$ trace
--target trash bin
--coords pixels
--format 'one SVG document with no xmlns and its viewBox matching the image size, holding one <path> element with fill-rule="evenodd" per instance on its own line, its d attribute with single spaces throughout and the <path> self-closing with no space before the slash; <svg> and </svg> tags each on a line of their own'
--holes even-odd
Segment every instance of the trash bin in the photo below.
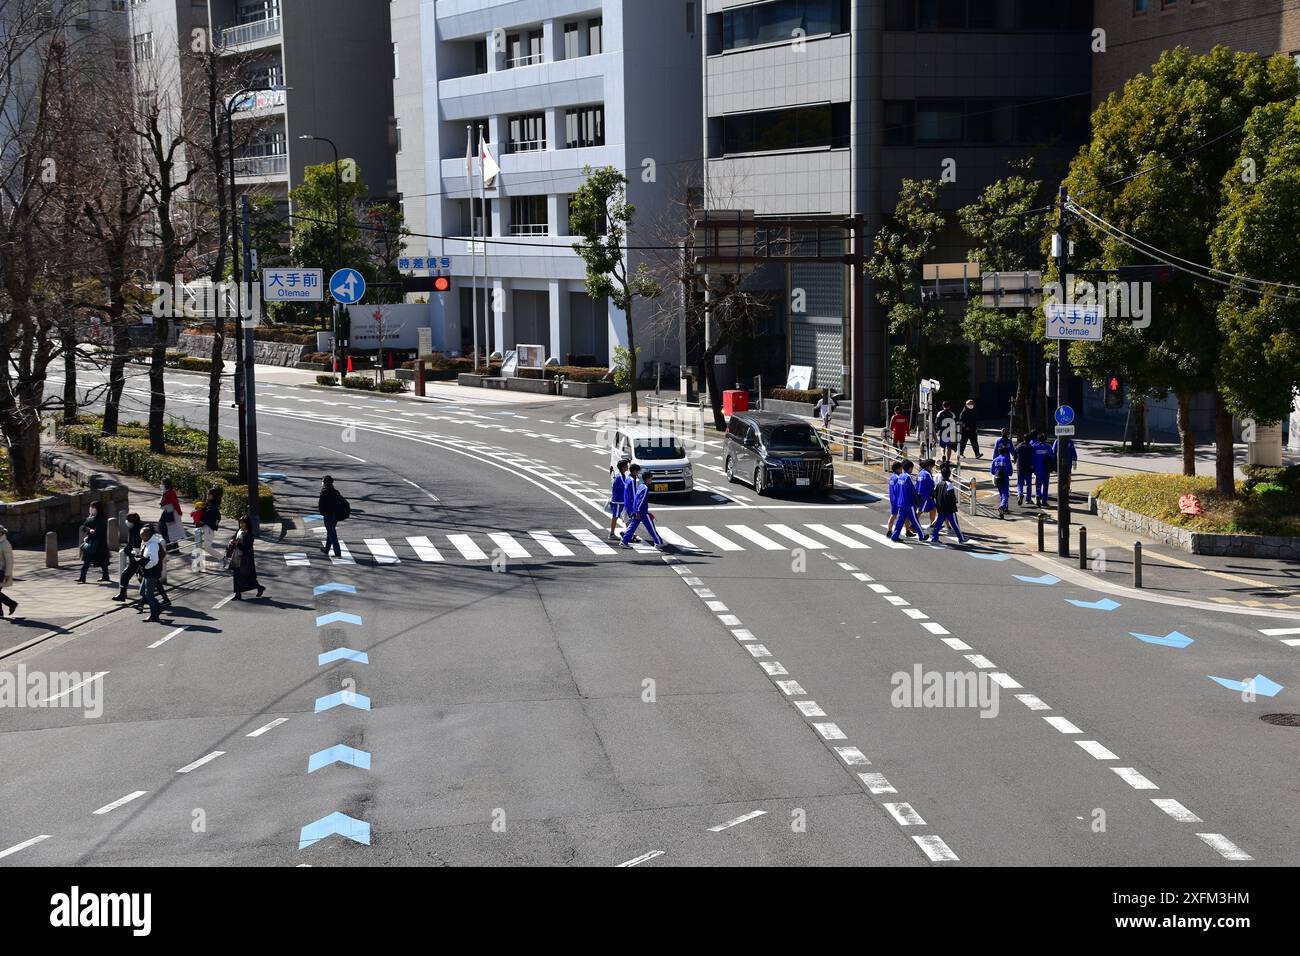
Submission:
<svg viewBox="0 0 1300 956">
<path fill-rule="evenodd" d="M 747 390 L 724 390 L 722 403 L 724 416 L 729 417 L 737 412 L 749 411 L 749 396 Z"/>
</svg>

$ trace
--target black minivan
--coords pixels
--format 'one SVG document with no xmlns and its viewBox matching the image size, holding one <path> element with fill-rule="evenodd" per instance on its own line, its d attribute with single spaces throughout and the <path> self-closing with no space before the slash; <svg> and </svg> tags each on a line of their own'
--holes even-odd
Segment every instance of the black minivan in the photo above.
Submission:
<svg viewBox="0 0 1300 956">
<path fill-rule="evenodd" d="M 824 494 L 833 488 L 833 460 L 831 454 L 811 424 L 793 416 L 760 412 L 740 412 L 731 417 L 724 440 L 724 468 L 730 482 L 743 481 L 751 483 L 759 496 L 772 489 L 806 490 Z"/>
</svg>

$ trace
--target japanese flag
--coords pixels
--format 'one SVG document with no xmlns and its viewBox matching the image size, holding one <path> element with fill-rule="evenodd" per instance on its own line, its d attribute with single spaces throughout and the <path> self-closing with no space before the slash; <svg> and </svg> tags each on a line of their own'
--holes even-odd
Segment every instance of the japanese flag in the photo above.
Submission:
<svg viewBox="0 0 1300 956">
<path fill-rule="evenodd" d="M 494 185 L 500 170 L 490 151 L 489 145 L 486 141 L 481 144 L 481 153 L 480 157 L 482 165 L 483 184 L 486 188 Z"/>
</svg>

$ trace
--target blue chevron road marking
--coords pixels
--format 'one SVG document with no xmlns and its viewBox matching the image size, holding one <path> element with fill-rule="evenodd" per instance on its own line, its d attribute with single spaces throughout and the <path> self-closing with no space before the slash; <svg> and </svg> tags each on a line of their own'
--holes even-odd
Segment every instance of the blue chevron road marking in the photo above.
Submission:
<svg viewBox="0 0 1300 956">
<path fill-rule="evenodd" d="M 361 710 L 369 711 L 372 703 L 368 697 L 348 691 L 341 691 L 316 699 L 315 704 L 315 712 L 319 713 L 340 706 L 349 706 Z"/>
<path fill-rule="evenodd" d="M 370 846 L 370 825 L 366 822 L 358 820 L 339 812 L 335 812 L 313 823 L 301 828 L 299 850 L 304 849 L 321 840 L 336 834 L 358 843 Z"/>
<path fill-rule="evenodd" d="M 336 763 L 343 763 L 362 769 L 369 770 L 371 766 L 371 756 L 369 752 L 361 751 L 339 744 L 313 754 L 309 758 L 308 772 L 312 773 L 321 768 Z"/>
<path fill-rule="evenodd" d="M 1111 611 L 1121 606 L 1120 603 L 1114 601 L 1108 598 L 1104 598 L 1094 602 L 1090 602 L 1067 599 L 1067 602 L 1077 607 L 1088 609 L 1093 609 L 1107 611 Z"/>
<path fill-rule="evenodd" d="M 1285 687 L 1260 674 L 1247 681 L 1234 680 L 1208 675 L 1211 680 L 1229 689 L 1240 692 L 1251 690 L 1258 696 L 1274 697 Z"/>
<path fill-rule="evenodd" d="M 1164 636 L 1149 635 L 1136 632 L 1130 632 L 1131 635 L 1147 643 L 1179 648 L 1183 648 L 1191 644 L 1195 640 L 1175 630 Z"/>
<path fill-rule="evenodd" d="M 350 585 L 337 582 L 330 582 L 324 585 L 316 586 L 313 590 L 313 595 L 316 596 L 332 592 L 355 594 L 356 590 L 355 586 Z"/>
<path fill-rule="evenodd" d="M 369 660 L 366 652 L 357 651 L 349 648 L 340 648 L 318 655 L 318 666 L 324 666 L 340 660 L 346 660 L 362 664 L 368 664 Z"/>
<path fill-rule="evenodd" d="M 332 623 L 348 623 L 358 625 L 362 625 L 362 618 L 357 615 L 341 612 L 334 612 L 329 614 L 317 617 L 315 623 L 318 628 Z"/>
<path fill-rule="evenodd" d="M 967 554 L 974 558 L 992 561 L 1005 561 L 1010 560 L 1010 555 L 1001 553 L 991 552 L 968 551 Z"/>
<path fill-rule="evenodd" d="M 1016 579 L 1026 583 L 1045 585 L 1054 585 L 1060 582 L 1059 578 L 1050 574 L 1045 574 L 1038 577 L 1019 575 L 1013 575 Z"/>
</svg>

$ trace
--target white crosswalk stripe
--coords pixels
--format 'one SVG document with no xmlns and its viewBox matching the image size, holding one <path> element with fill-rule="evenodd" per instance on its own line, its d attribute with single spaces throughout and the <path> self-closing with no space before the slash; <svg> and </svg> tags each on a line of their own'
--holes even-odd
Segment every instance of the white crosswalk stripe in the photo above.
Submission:
<svg viewBox="0 0 1300 956">
<path fill-rule="evenodd" d="M 532 555 L 518 543 L 509 533 L 490 533 L 488 536 L 508 558 L 528 558 Z"/>
<path fill-rule="evenodd" d="M 783 524 L 767 524 L 766 527 L 775 533 L 792 541 L 798 546 L 807 548 L 822 549 L 828 547 L 824 543 L 808 537 Z"/>
<path fill-rule="evenodd" d="M 695 525 L 687 528 L 699 537 L 713 544 L 723 551 L 743 551 L 744 548 L 706 526 Z"/>
<path fill-rule="evenodd" d="M 787 551 L 789 546 L 781 544 L 766 536 L 744 525 L 727 525 L 728 529 L 754 543 L 764 550 Z"/>
<path fill-rule="evenodd" d="M 682 549 L 693 551 L 700 551 L 701 549 L 687 538 L 668 528 L 655 526 L 661 538 L 667 543 Z"/>
<path fill-rule="evenodd" d="M 487 560 L 488 556 L 473 540 L 469 535 L 464 534 L 447 535 L 447 539 L 467 560 Z"/>
<path fill-rule="evenodd" d="M 589 529 L 575 529 L 568 532 L 593 553 L 599 555 L 608 555 L 617 554 L 616 550 L 601 540 Z"/>
<path fill-rule="evenodd" d="M 860 524 L 845 524 L 846 529 L 892 549 L 910 549 L 910 545 L 894 541 L 889 537 L 879 532 Z"/>
<path fill-rule="evenodd" d="M 444 560 L 443 556 L 427 536 L 415 536 L 406 538 L 408 543 L 422 562 L 440 562 Z"/>
<path fill-rule="evenodd" d="M 531 531 L 530 536 L 545 548 L 549 555 L 558 557 L 573 556 L 574 552 L 563 544 L 549 531 Z"/>
<path fill-rule="evenodd" d="M 395 564 L 400 563 L 400 559 L 385 538 L 376 539 L 362 539 L 377 564 Z"/>
<path fill-rule="evenodd" d="M 332 564 L 337 565 L 353 565 L 356 563 L 345 543 L 340 542 L 340 557 L 335 557 L 331 554 L 330 559 Z"/>
<path fill-rule="evenodd" d="M 805 524 L 806 528 L 819 535 L 827 538 L 850 549 L 869 549 L 870 545 L 841 533 L 823 524 Z"/>
</svg>

